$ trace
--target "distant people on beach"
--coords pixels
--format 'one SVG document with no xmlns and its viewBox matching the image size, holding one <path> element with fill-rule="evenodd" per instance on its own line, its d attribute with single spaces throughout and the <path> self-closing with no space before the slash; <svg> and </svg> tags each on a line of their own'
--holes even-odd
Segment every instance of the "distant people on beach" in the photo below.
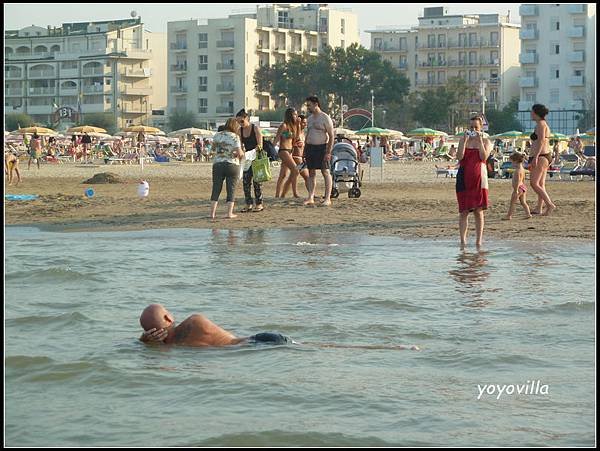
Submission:
<svg viewBox="0 0 600 451">
<path fill-rule="evenodd" d="M 196 158 L 197 162 L 201 162 L 203 157 L 203 152 L 204 144 L 202 139 L 200 138 L 196 138 L 194 145 L 196 152 Z"/>
<path fill-rule="evenodd" d="M 545 119 L 549 111 L 547 107 L 541 104 L 536 104 L 532 106 L 531 115 L 531 119 L 537 123 L 534 131 L 530 136 L 532 144 L 529 156 L 530 185 L 538 196 L 538 203 L 536 209 L 532 210 L 532 214 L 549 215 L 556 207 L 552 201 L 545 188 L 545 184 L 546 174 L 553 159 L 549 146 L 550 129 Z"/>
<path fill-rule="evenodd" d="M 81 139 L 83 158 L 84 163 L 88 162 L 87 161 L 88 155 L 90 153 L 91 149 L 92 140 L 86 131 Z"/>
<path fill-rule="evenodd" d="M 492 144 L 490 140 L 484 137 L 482 129 L 484 121 L 478 116 L 473 116 L 470 120 L 470 127 L 460 139 L 457 155 L 460 164 L 456 179 L 456 192 L 459 209 L 459 229 L 461 245 L 466 246 L 468 230 L 468 216 L 470 212 L 474 212 L 476 227 L 476 245 L 481 246 L 483 241 L 484 221 L 484 211 L 489 207 L 488 192 L 488 181 L 486 163 L 492 148 Z"/>
<path fill-rule="evenodd" d="M 334 131 L 332 118 L 321 110 L 319 99 L 315 96 L 311 96 L 306 99 L 307 108 L 310 114 L 308 118 L 307 129 L 304 154 L 309 172 L 309 180 L 308 184 L 309 192 L 308 198 L 304 201 L 304 205 L 314 205 L 314 200 L 316 185 L 316 170 L 321 170 L 325 184 L 325 197 L 320 205 L 327 206 L 331 205 L 332 177 L 330 171 L 330 166 L 332 149 L 334 142 Z"/>
<path fill-rule="evenodd" d="M 241 142 L 239 136 L 239 125 L 235 118 L 229 118 L 224 126 L 219 127 L 218 133 L 214 136 L 213 143 L 213 151 L 215 155 L 213 160 L 212 173 L 212 183 L 213 181 L 211 200 L 210 218 L 215 220 L 219 196 L 222 190 L 223 182 L 226 182 L 228 212 L 226 218 L 235 218 L 238 216 L 233 213 L 235 198 L 235 190 L 240 173 L 240 166 L 244 153 L 241 147 Z"/>
<path fill-rule="evenodd" d="M 298 136 L 294 138 L 292 156 L 298 170 L 298 173 L 291 173 L 290 174 L 284 183 L 281 193 L 281 197 L 285 197 L 290 187 L 291 187 L 294 198 L 300 198 L 297 189 L 297 184 L 298 174 L 304 179 L 304 183 L 308 193 L 308 179 L 309 173 L 304 158 L 305 136 L 305 130 L 307 126 L 307 117 L 301 114 L 297 116 L 298 130 Z"/>
<path fill-rule="evenodd" d="M 525 170 L 523 166 L 523 162 L 525 158 L 522 153 L 516 152 L 510 155 L 510 160 L 512 163 L 514 171 L 512 177 L 512 186 L 513 190 L 510 203 L 509 210 L 504 220 L 511 220 L 516 208 L 517 201 L 518 203 L 519 201 L 526 214 L 526 219 L 532 218 L 531 212 L 526 199 L 526 195 L 527 189 L 525 183 Z"/>
<path fill-rule="evenodd" d="M 257 151 L 263 147 L 262 134 L 260 129 L 257 125 L 249 123 L 249 114 L 243 109 L 236 114 L 236 119 L 239 125 L 241 142 L 245 153 L 245 166 L 243 169 L 243 187 L 245 198 L 245 207 L 239 211 L 243 213 L 252 211 L 259 212 L 264 210 L 262 188 L 262 183 L 255 181 L 253 176 L 252 163 L 257 157 Z M 252 196 L 252 189 L 254 192 L 254 200 Z"/>
<path fill-rule="evenodd" d="M 8 186 L 12 185 L 13 179 L 15 173 L 17 176 L 17 180 L 14 186 L 17 186 L 21 181 L 21 175 L 19 169 L 19 160 L 15 153 L 11 152 L 5 152 L 4 166 L 6 177 L 7 175 Z"/>
</svg>

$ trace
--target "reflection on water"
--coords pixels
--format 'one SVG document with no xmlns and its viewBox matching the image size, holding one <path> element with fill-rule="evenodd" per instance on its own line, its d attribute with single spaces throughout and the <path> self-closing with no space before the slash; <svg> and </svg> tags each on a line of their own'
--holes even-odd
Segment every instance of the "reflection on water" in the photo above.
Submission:
<svg viewBox="0 0 600 451">
<path fill-rule="evenodd" d="M 472 307 L 477 308 L 489 306 L 491 301 L 484 299 L 486 293 L 497 290 L 490 290 L 484 285 L 491 273 L 485 269 L 488 264 L 487 256 L 491 252 L 482 250 L 475 252 L 470 252 L 462 250 L 456 258 L 458 265 L 457 269 L 450 270 L 449 273 L 458 284 L 456 289 L 461 296 L 465 296 L 469 299 L 463 305 L 467 307 Z"/>
</svg>

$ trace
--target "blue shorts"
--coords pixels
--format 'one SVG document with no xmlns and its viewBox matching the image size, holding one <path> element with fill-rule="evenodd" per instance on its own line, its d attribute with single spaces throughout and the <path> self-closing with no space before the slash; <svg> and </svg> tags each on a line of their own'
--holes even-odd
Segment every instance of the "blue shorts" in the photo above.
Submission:
<svg viewBox="0 0 600 451">
<path fill-rule="evenodd" d="M 260 333 L 255 335 L 248 338 L 248 343 L 255 344 L 261 343 L 265 344 L 280 345 L 293 343 L 291 339 L 281 334 L 275 333 Z"/>
</svg>

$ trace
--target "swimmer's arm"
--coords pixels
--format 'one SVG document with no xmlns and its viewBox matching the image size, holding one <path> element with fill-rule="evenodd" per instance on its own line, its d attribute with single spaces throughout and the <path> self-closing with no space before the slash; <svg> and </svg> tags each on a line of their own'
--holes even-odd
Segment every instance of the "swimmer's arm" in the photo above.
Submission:
<svg viewBox="0 0 600 451">
<path fill-rule="evenodd" d="M 168 333 L 166 329 L 159 329 L 153 328 L 143 333 L 139 340 L 145 343 L 162 343 L 165 338 L 167 337 Z"/>
</svg>

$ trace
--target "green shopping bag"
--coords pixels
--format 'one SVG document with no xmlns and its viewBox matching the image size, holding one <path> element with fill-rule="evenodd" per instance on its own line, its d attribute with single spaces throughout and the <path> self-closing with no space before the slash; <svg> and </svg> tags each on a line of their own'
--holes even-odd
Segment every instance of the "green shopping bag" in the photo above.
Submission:
<svg viewBox="0 0 600 451">
<path fill-rule="evenodd" d="M 264 182 L 270 181 L 272 178 L 270 167 L 270 163 L 269 159 L 268 154 L 261 149 L 257 149 L 256 159 L 252 161 L 252 166 L 253 177 L 254 181 L 259 183 Z"/>
</svg>

